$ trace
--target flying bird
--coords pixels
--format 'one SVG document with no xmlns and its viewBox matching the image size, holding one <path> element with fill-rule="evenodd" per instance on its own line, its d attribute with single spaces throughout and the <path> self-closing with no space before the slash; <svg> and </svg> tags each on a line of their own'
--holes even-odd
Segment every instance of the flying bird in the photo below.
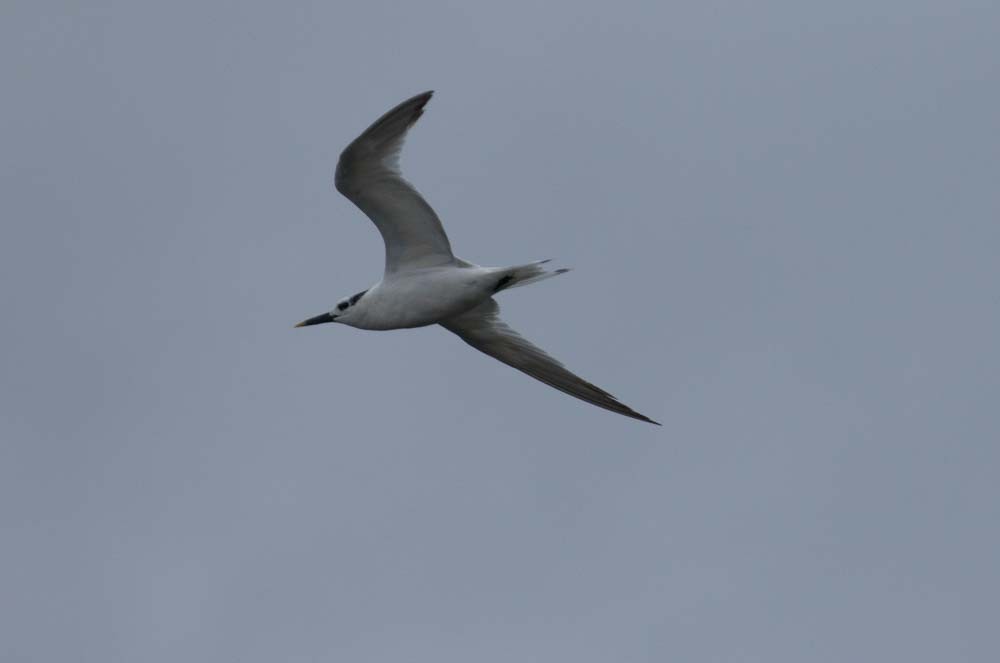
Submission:
<svg viewBox="0 0 1000 663">
<path fill-rule="evenodd" d="M 340 300 L 333 309 L 295 325 L 301 327 L 334 322 L 366 330 L 390 330 L 439 324 L 478 350 L 554 388 L 599 407 L 652 424 L 660 424 L 626 406 L 609 393 L 570 372 L 562 364 L 518 334 L 500 319 L 496 296 L 499 292 L 550 278 L 569 270 L 545 268 L 548 259 L 509 267 L 483 267 L 455 257 L 438 216 L 420 194 L 401 176 L 399 158 L 406 134 L 421 115 L 433 92 L 428 91 L 406 100 L 380 117 L 341 153 L 335 172 L 335 188 L 371 218 L 385 243 L 385 264 L 383 278 L 372 287 Z"/>
</svg>

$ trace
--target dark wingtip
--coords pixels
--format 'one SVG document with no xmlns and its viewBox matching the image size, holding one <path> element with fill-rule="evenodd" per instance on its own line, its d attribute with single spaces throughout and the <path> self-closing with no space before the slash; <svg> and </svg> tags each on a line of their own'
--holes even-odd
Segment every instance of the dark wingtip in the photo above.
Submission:
<svg viewBox="0 0 1000 663">
<path fill-rule="evenodd" d="M 632 418 L 645 422 L 659 426 L 662 426 L 662 424 L 633 410 L 629 409 L 629 412 L 625 415 Z"/>
<path fill-rule="evenodd" d="M 403 103 L 417 102 L 417 109 L 421 111 L 428 101 L 433 97 L 434 91 L 432 90 L 428 90 L 413 97 L 407 102 Z"/>
<path fill-rule="evenodd" d="M 434 90 L 429 90 L 414 96 L 404 102 L 399 106 L 405 106 L 413 103 L 413 114 L 409 124 L 415 123 L 424 113 L 424 108 L 434 94 Z"/>
</svg>

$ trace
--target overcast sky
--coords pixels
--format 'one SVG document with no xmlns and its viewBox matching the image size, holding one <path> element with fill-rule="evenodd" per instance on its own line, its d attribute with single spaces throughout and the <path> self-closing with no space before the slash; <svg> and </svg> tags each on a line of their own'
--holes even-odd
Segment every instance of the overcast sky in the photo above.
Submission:
<svg viewBox="0 0 1000 663">
<path fill-rule="evenodd" d="M 1000 5 L 993 0 L 573 2 L 6 2 L 0 12 L 0 660 L 23 662 L 627 662 L 999 661 L 1000 457 Z M 573 273 L 499 298 L 508 322 L 579 373 L 665 425 L 652 427 L 581 403 L 479 354 L 439 327 L 376 334 L 334 325 L 293 330 L 292 325 L 379 280 L 384 248 L 371 223 L 331 186 L 338 152 L 382 112 L 425 88 L 437 91 L 403 153 L 403 169 L 438 211 L 459 257 L 490 266 L 550 258 Z"/>
</svg>

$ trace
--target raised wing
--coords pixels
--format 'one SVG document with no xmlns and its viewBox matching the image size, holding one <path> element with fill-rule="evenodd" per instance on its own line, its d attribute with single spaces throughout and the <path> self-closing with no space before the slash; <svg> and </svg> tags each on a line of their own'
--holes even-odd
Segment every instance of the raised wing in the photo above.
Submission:
<svg viewBox="0 0 1000 663">
<path fill-rule="evenodd" d="M 433 92 L 428 91 L 401 103 L 377 120 L 342 152 L 336 169 L 335 186 L 374 222 L 384 240 L 386 257 L 385 272 L 389 273 L 405 269 L 449 264 L 454 261 L 449 242 L 439 219 L 431 207 L 401 175 L 398 162 L 406 133 L 421 115 Z"/>
<path fill-rule="evenodd" d="M 625 416 L 658 425 L 660 424 L 637 412 L 620 402 L 612 395 L 572 373 L 559 362 L 522 337 L 499 318 L 499 306 L 492 298 L 469 311 L 440 323 L 443 327 L 456 334 L 471 346 L 528 375 L 563 392 L 597 406 Z"/>
</svg>

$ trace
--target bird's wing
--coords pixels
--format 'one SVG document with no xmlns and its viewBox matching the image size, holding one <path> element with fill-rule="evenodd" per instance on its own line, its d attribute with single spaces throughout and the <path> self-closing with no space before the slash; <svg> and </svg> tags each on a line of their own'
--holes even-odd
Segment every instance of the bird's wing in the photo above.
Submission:
<svg viewBox="0 0 1000 663">
<path fill-rule="evenodd" d="M 454 259 L 448 239 L 434 210 L 401 175 L 398 162 L 406 133 L 421 115 L 433 93 L 428 91 L 401 103 L 377 120 L 342 152 L 337 165 L 335 179 L 336 188 L 362 210 L 375 223 L 385 242 L 386 272 L 391 273 L 402 269 L 450 264 Z"/>
<path fill-rule="evenodd" d="M 612 395 L 572 373 L 559 362 L 522 337 L 499 318 L 499 305 L 491 298 L 467 312 L 439 323 L 444 327 L 457 335 L 474 348 L 552 387 L 597 406 L 623 415 L 654 424 L 661 425 L 620 402 Z"/>
</svg>

